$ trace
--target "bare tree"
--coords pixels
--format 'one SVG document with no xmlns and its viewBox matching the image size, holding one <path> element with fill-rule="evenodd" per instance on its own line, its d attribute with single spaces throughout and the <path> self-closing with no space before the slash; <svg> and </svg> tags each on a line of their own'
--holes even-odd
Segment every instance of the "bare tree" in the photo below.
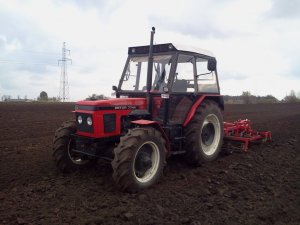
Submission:
<svg viewBox="0 0 300 225">
<path fill-rule="evenodd" d="M 102 94 L 99 95 L 95 94 L 90 95 L 92 96 L 87 96 L 89 97 L 85 99 L 88 100 L 99 100 L 108 99 L 108 97 L 106 97 L 106 96 Z"/>
<path fill-rule="evenodd" d="M 3 95 L 1 98 L 2 101 L 7 101 L 11 99 L 11 96 L 9 95 Z"/>
<path fill-rule="evenodd" d="M 40 101 L 48 101 L 48 94 L 44 91 L 42 91 L 39 96 L 38 99 Z"/>
<path fill-rule="evenodd" d="M 251 101 L 251 93 L 249 91 L 246 91 L 242 92 L 242 98 L 245 104 L 249 104 Z"/>
<path fill-rule="evenodd" d="M 291 90 L 289 95 L 285 96 L 285 99 L 284 97 L 283 102 L 289 103 L 300 102 L 300 99 L 298 98 L 297 97 L 294 90 Z"/>
</svg>

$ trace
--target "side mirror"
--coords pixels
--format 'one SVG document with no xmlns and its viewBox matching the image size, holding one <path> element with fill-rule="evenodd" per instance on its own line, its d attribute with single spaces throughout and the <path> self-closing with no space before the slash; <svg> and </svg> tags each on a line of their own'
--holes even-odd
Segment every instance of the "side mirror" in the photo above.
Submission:
<svg viewBox="0 0 300 225">
<path fill-rule="evenodd" d="M 208 60 L 207 69 L 210 71 L 215 71 L 216 70 L 216 66 L 217 62 L 215 58 L 211 58 Z"/>
<path fill-rule="evenodd" d="M 116 86 L 112 86 L 112 90 L 115 91 L 117 91 L 117 87 Z"/>
</svg>

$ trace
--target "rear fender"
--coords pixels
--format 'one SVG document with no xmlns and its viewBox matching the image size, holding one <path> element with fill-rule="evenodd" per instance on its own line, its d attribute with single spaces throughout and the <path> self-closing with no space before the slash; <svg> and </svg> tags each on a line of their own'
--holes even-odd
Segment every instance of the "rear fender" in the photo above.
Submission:
<svg viewBox="0 0 300 225">
<path fill-rule="evenodd" d="M 189 112 L 183 124 L 183 127 L 186 127 L 192 119 L 193 118 L 195 114 L 197 109 L 203 101 L 207 99 L 207 100 L 211 100 L 216 102 L 223 111 L 224 109 L 224 107 L 223 96 L 219 95 L 202 95 L 202 96 L 198 98 L 198 100 L 194 103 Z"/>
<path fill-rule="evenodd" d="M 149 126 L 154 128 L 158 130 L 162 133 L 163 138 L 165 139 L 166 143 L 167 154 L 169 155 L 170 153 L 170 142 L 168 137 L 163 129 L 159 123 L 155 121 L 140 119 L 142 120 L 135 120 L 130 122 L 133 123 L 135 125 L 142 127 L 149 127 Z"/>
</svg>

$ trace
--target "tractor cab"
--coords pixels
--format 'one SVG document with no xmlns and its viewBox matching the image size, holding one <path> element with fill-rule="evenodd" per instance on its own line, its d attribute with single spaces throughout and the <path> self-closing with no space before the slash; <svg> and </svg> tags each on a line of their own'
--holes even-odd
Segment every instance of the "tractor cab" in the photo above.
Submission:
<svg viewBox="0 0 300 225">
<path fill-rule="evenodd" d="M 203 95 L 208 95 L 212 97 L 215 95 L 220 95 L 220 91 L 216 67 L 216 60 L 214 56 L 211 52 L 201 49 L 178 45 L 170 43 L 153 45 L 152 54 L 153 52 L 153 59 L 152 68 L 148 68 L 148 62 L 149 58 L 150 46 L 128 47 L 128 56 L 118 87 L 114 88 L 117 98 L 133 98 L 138 97 L 145 98 L 148 94 L 150 101 L 150 114 L 154 120 L 168 124 L 170 123 L 183 124 L 186 118 L 188 112 L 193 104 Z M 218 100 L 221 98 L 215 98 L 223 108 L 223 103 Z M 152 74 L 148 75 L 148 69 L 151 69 Z M 150 85 L 147 89 L 147 81 Z"/>
<path fill-rule="evenodd" d="M 217 77 L 216 64 L 216 60 L 212 53 L 201 49 L 186 47 L 169 43 L 166 44 L 153 45 L 153 72 L 150 91 L 153 93 L 213 93 L 220 94 Z M 129 47 L 128 52 L 128 57 L 119 84 L 117 91 L 120 96 L 136 96 L 137 94 L 141 94 L 147 90 L 147 74 L 148 66 L 149 46 L 140 46 L 136 47 Z"/>
</svg>

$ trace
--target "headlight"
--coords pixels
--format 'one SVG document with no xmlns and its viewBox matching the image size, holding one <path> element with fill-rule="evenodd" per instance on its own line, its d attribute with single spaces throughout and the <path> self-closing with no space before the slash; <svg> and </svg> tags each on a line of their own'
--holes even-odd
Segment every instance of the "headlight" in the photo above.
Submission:
<svg viewBox="0 0 300 225">
<path fill-rule="evenodd" d="M 78 116 L 77 118 L 77 122 L 80 124 L 82 124 L 82 120 L 83 122 L 82 117 L 83 116 Z"/>
<path fill-rule="evenodd" d="M 92 118 L 91 117 L 87 117 L 87 123 L 90 127 L 93 123 L 92 122 Z"/>
</svg>

